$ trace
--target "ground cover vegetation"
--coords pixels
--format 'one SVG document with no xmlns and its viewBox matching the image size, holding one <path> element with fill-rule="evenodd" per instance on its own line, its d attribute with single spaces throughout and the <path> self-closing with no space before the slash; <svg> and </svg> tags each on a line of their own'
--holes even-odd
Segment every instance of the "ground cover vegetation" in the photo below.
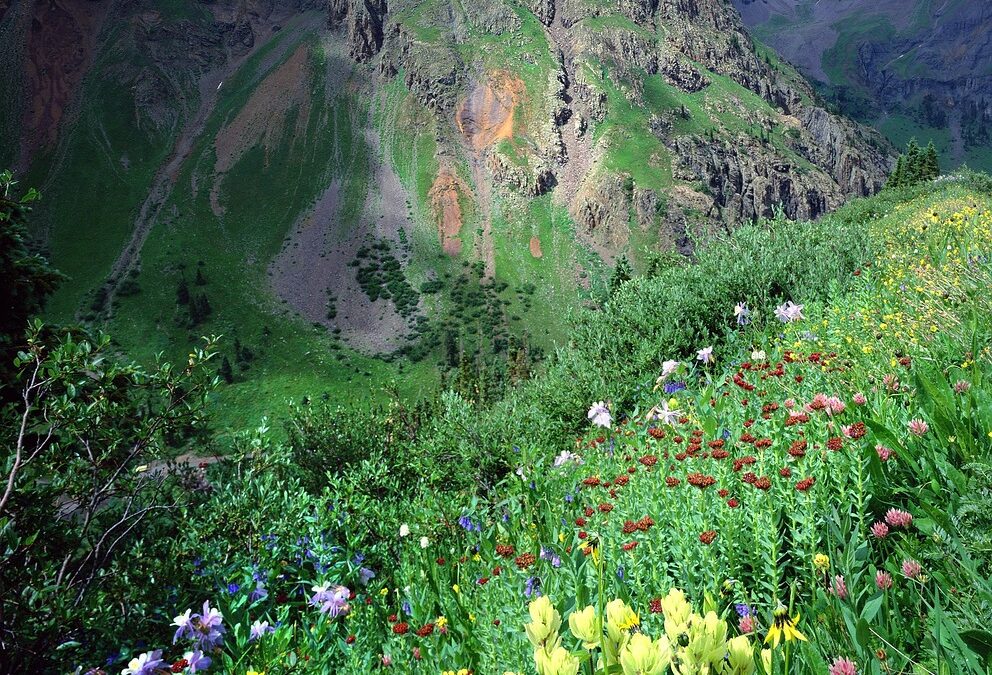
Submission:
<svg viewBox="0 0 992 675">
<path fill-rule="evenodd" d="M 24 672 L 257 672 L 540 673 L 985 673 L 990 665 L 990 568 L 992 401 L 990 395 L 992 178 L 963 174 L 888 189 L 814 222 L 762 221 L 706 242 L 691 259 L 660 256 L 641 275 L 621 266 L 600 309 L 575 315 L 567 343 L 491 398 L 454 387 L 416 404 L 389 390 L 380 405 L 337 405 L 316 396 L 294 404 L 281 435 L 266 425 L 239 431 L 222 457 L 215 457 L 209 422 L 211 392 L 223 386 L 224 338 L 201 341 L 179 364 L 134 365 L 102 334 L 26 321 L 59 278 L 24 246 L 22 192 L 5 177 L 0 224 L 17 247 L 3 262 L 32 294 L 23 321 L 3 329 L 16 354 L 3 383 L 4 485 L 0 507 L 3 670 Z M 238 343 L 234 360 L 250 365 L 251 347 Z M 210 293 L 212 277 L 198 287 L 194 271 L 187 291 Z"/>
</svg>

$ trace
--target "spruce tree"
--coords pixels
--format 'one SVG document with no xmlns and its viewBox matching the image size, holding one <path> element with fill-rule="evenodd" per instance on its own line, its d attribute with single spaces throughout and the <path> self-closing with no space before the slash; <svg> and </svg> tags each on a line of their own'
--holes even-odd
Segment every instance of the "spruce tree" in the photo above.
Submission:
<svg viewBox="0 0 992 675">
<path fill-rule="evenodd" d="M 924 180 L 933 180 L 940 176 L 939 157 L 933 142 L 931 138 L 924 152 Z"/>
<path fill-rule="evenodd" d="M 189 288 L 184 276 L 178 284 L 176 292 L 177 305 L 188 305 L 190 298 Z"/>
<path fill-rule="evenodd" d="M 923 170 L 924 156 L 915 138 L 912 138 L 907 146 L 906 159 L 906 177 L 905 184 L 910 185 L 914 185 L 920 182 L 923 176 Z"/>
<path fill-rule="evenodd" d="M 231 384 L 233 381 L 234 377 L 232 365 L 226 354 L 221 363 L 219 370 L 219 375 L 226 383 Z"/>
<path fill-rule="evenodd" d="M 900 154 L 897 160 L 896 166 L 889 178 L 886 185 L 887 188 L 900 188 L 906 186 L 906 159 L 904 155 Z"/>
<path fill-rule="evenodd" d="M 198 286 L 204 286 L 207 282 L 205 278 L 202 273 L 202 270 L 198 268 L 195 280 L 195 284 Z"/>
</svg>

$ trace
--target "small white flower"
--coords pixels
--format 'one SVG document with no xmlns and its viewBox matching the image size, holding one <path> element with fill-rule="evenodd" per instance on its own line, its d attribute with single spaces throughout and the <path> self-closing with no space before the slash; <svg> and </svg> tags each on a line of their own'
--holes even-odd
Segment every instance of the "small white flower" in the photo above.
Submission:
<svg viewBox="0 0 992 675">
<path fill-rule="evenodd" d="M 612 418 L 609 409 L 604 401 L 594 402 L 588 411 L 587 416 L 592 422 L 594 426 L 607 428 L 611 428 Z"/>
<path fill-rule="evenodd" d="M 422 549 L 426 549 L 429 545 L 429 541 L 428 537 L 424 536 L 423 535 L 420 539 L 420 546 Z"/>
<path fill-rule="evenodd" d="M 761 350 L 754 350 L 751 354 L 752 361 L 761 362 L 765 361 L 767 358 L 765 351 Z"/>
<path fill-rule="evenodd" d="M 708 346 L 704 348 L 697 351 L 697 360 L 698 360 L 705 364 L 712 362 L 713 358 L 712 356 L 713 348 L 712 346 Z"/>
<path fill-rule="evenodd" d="M 407 537 L 410 533 L 410 529 L 408 524 L 404 523 L 400 526 L 399 535 L 401 537 Z"/>
</svg>

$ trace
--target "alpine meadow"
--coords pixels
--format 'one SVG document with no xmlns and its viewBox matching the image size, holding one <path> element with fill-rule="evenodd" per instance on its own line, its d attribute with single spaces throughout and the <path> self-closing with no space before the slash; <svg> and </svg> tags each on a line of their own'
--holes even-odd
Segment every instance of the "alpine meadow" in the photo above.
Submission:
<svg viewBox="0 0 992 675">
<path fill-rule="evenodd" d="M 945 0 L 0 0 L 0 673 L 56 675 L 387 675 L 980 675 L 992 673 L 992 179 L 992 4 Z"/>
</svg>

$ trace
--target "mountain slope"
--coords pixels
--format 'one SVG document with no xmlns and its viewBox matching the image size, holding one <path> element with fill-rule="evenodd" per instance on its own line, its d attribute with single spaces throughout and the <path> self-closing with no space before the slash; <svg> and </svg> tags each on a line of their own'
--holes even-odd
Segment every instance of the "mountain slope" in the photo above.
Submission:
<svg viewBox="0 0 992 675">
<path fill-rule="evenodd" d="M 52 315 L 109 325 L 124 346 L 148 358 L 160 351 L 178 355 L 203 332 L 222 333 L 232 341 L 233 383 L 223 394 L 235 416 L 262 410 L 266 399 L 317 393 L 351 398 L 353 383 L 402 375 L 411 391 L 436 385 L 439 368 L 481 399 L 502 380 L 524 377 L 541 352 L 565 337 L 567 308 L 601 301 L 610 268 L 622 255 L 643 269 L 666 248 L 689 252 L 700 237 L 781 210 L 790 217 L 816 217 L 853 196 L 877 191 L 889 166 L 888 148 L 878 136 L 817 106 L 808 83 L 750 38 L 734 10 L 718 0 L 666 0 L 654 3 L 455 1 L 252 0 L 204 3 L 92 0 L 62 0 L 46 5 L 21 0 L 0 8 L 0 31 L 15 44 L 1 72 L 19 102 L 1 120 L 19 142 L 1 157 L 31 168 L 25 179 L 45 190 L 40 236 L 58 266 L 74 279 L 52 301 Z M 72 58 L 42 47 L 67 29 L 87 37 Z M 39 108 L 60 121 L 57 136 L 36 120 Z"/>
<path fill-rule="evenodd" d="M 819 90 L 845 113 L 877 127 L 898 145 L 904 145 L 912 135 L 935 140 L 948 167 L 967 163 L 974 168 L 992 168 L 992 25 L 992 4 L 962 0 L 915 0 L 911 3 L 900 0 L 814 2 L 810 0 L 733 0 L 745 21 L 760 39 L 771 46 L 816 82 Z"/>
</svg>

